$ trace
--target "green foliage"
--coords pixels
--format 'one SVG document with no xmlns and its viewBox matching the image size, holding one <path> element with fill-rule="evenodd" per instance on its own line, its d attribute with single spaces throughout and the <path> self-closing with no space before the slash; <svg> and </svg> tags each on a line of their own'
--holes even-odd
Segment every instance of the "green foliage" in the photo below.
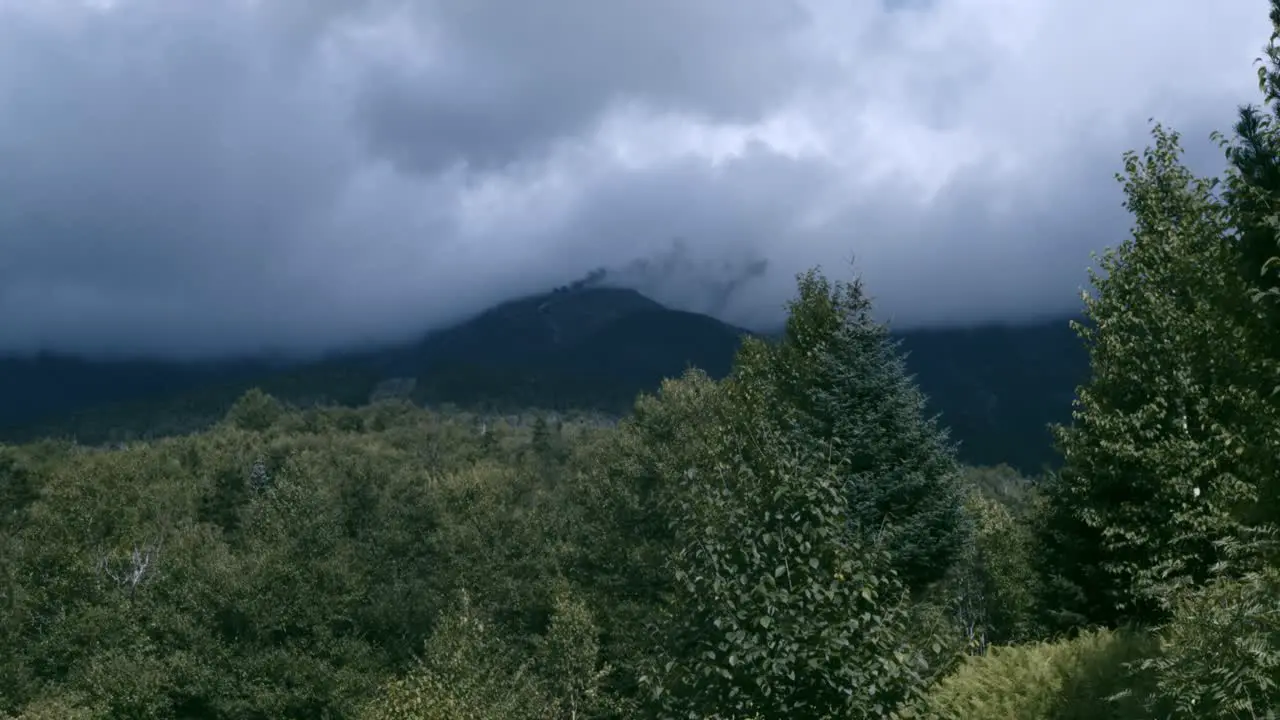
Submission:
<svg viewBox="0 0 1280 720">
<path fill-rule="evenodd" d="M 520 470 L 527 429 L 484 455 L 474 420 L 386 403 L 357 410 L 293 411 L 261 397 L 249 405 L 280 408 L 271 425 L 228 423 L 204 434 L 104 451 L 54 443 L 3 450 L 9 470 L 21 467 L 28 500 L 20 522 L 0 531 L 0 643 L 10 652 L 0 653 L 0 710 L 39 717 L 40 707 L 71 718 L 75 706 L 88 717 L 349 718 L 387 677 L 401 672 L 436 623 L 445 599 L 455 588 L 474 587 L 479 608 L 495 609 L 517 657 L 558 626 L 558 647 L 569 647 L 562 625 L 581 627 L 580 620 L 554 620 L 558 584 L 552 508 L 545 508 L 537 478 Z M 596 430 L 569 423 L 563 435 L 585 443 Z"/>
<path fill-rule="evenodd" d="M 1218 541 L 1242 538 L 1259 518 L 1252 514 L 1260 494 L 1260 480 L 1273 476 L 1276 455 L 1274 413 L 1257 391 L 1259 378 L 1244 348 L 1247 331 L 1231 310 L 1242 293 L 1233 246 L 1226 241 L 1226 215 L 1210 181 L 1194 177 L 1181 163 L 1178 136 L 1155 126 L 1155 147 L 1126 157 L 1125 191 L 1136 222 L 1132 238 L 1101 256 L 1096 296 L 1085 298 L 1087 321 L 1078 331 L 1092 353 L 1093 377 L 1079 392 L 1074 424 L 1058 432 L 1066 464 L 1048 496 L 1053 506 L 1046 521 L 1047 541 L 1057 541 L 1064 576 L 1079 568 L 1074 586 L 1093 597 L 1082 614 L 1094 621 L 1147 620 L 1162 617 L 1172 591 L 1183 584 L 1203 584 L 1222 557 Z"/>
<path fill-rule="evenodd" d="M 535 654 L 535 664 L 549 695 L 554 698 L 559 714 L 570 718 L 624 715 L 632 705 L 621 698 L 610 697 L 604 690 L 604 682 L 613 669 L 600 663 L 599 628 L 588 605 L 571 591 L 563 589 L 555 595 L 550 625 Z"/>
<path fill-rule="evenodd" d="M 543 692 L 527 664 L 513 662 L 511 652 L 490 624 L 472 606 L 464 592 L 434 632 L 422 659 L 407 677 L 388 682 L 378 697 L 363 709 L 359 717 L 363 720 L 532 720 L 555 717 L 553 701 Z"/>
<path fill-rule="evenodd" d="M 472 604 L 469 594 L 462 592 L 433 633 L 422 657 L 405 677 L 389 681 L 359 715 L 364 720 L 538 720 L 561 717 L 571 718 L 592 717 L 620 707 L 601 694 L 599 682 L 608 670 L 597 668 L 596 626 L 585 606 L 566 590 L 556 597 L 549 631 L 534 654 L 524 661 L 499 628 Z"/>
<path fill-rule="evenodd" d="M 714 432 L 713 401 L 718 395 L 717 385 L 701 372 L 691 371 L 682 381 L 665 381 L 658 395 L 638 398 L 633 414 L 610 433 L 580 447 L 574 467 L 560 481 L 557 490 L 562 510 L 558 532 L 563 539 L 563 561 L 568 578 L 584 590 L 586 600 L 596 616 L 611 620 L 602 632 L 600 652 L 602 661 L 617 669 L 611 680 L 613 689 L 623 696 L 637 696 L 639 676 L 647 670 L 645 658 L 652 653 L 651 626 L 659 621 L 659 612 L 676 583 L 666 564 L 674 549 L 673 519 L 664 498 L 673 479 L 696 461 L 709 433 Z"/>
<path fill-rule="evenodd" d="M 1134 697 L 1112 698 L 1118 691 L 1147 686 L 1148 680 L 1128 670 L 1129 665 L 1152 653 L 1153 641 L 1143 633 L 1129 632 L 1095 631 L 1082 634 L 1071 640 L 992 648 L 988 654 L 969 658 L 958 670 L 932 687 L 924 700 L 912 708 L 911 716 L 933 720 L 967 720 L 974 718 L 997 720 L 1130 720 L 1146 717 L 1142 704 Z"/>
<path fill-rule="evenodd" d="M 278 400 L 264 393 L 259 389 L 255 388 L 244 394 L 226 413 L 225 421 L 238 429 L 252 431 L 265 431 L 278 421 L 284 413 L 284 407 Z"/>
<path fill-rule="evenodd" d="M 0 530 L 16 526 L 20 522 L 26 508 L 39 497 L 38 475 L 16 449 L 0 444 Z"/>
<path fill-rule="evenodd" d="M 1033 640 L 1043 634 L 1036 618 L 1038 593 L 1034 557 L 1035 549 L 1033 531 L 1025 517 L 1017 517 L 1003 504 L 986 496 L 976 486 L 970 492 L 965 504 L 966 513 L 973 526 L 972 541 L 962 551 L 952 575 L 940 589 L 946 604 L 956 621 L 969 653 L 982 654 L 990 644 L 1005 645 Z"/>
<path fill-rule="evenodd" d="M 1229 162 L 1223 195 L 1235 231 L 1232 238 L 1243 282 L 1253 304 L 1240 300 L 1234 312 L 1249 329 L 1243 349 L 1260 377 L 1259 382 L 1270 388 L 1272 405 L 1280 391 L 1280 309 L 1280 206 L 1280 102 L 1280 2 L 1272 0 L 1270 16 L 1272 33 L 1258 68 L 1259 87 L 1269 114 L 1253 106 L 1240 107 L 1240 118 L 1231 137 L 1217 136 Z M 1280 474 L 1273 466 L 1269 484 L 1262 492 L 1259 514 L 1274 523 L 1280 522 Z M 1272 424 L 1271 448 L 1275 447 L 1280 428 Z"/>
<path fill-rule="evenodd" d="M 1114 694 L 1117 701 L 1145 703 L 1133 716 L 1202 718 L 1276 717 L 1280 696 L 1280 579 L 1275 541 L 1280 520 L 1280 415 L 1275 401 L 1280 365 L 1280 306 L 1276 305 L 1277 240 L 1280 236 L 1280 44 L 1280 0 L 1270 3 L 1273 32 L 1258 81 L 1272 114 L 1242 107 L 1233 138 L 1218 135 L 1231 165 L 1220 193 L 1216 182 L 1194 177 L 1181 163 L 1178 136 L 1156 125 L 1154 149 L 1125 156 L 1127 206 L 1136 217 L 1133 238 L 1103 255 L 1096 297 L 1086 297 L 1087 324 L 1078 329 L 1092 355 L 1093 377 L 1079 392 L 1074 425 L 1058 432 L 1066 462 L 1060 475 L 1044 485 L 1043 502 L 1034 507 L 1044 610 L 1071 625 L 1127 619 L 1158 625 L 1157 646 L 1130 662 L 1143 681 Z"/>
<path fill-rule="evenodd" d="M 1280 129 L 1276 121 L 1280 113 L 1280 3 L 1272 0 L 1270 14 L 1272 33 L 1263 58 L 1259 58 L 1258 77 L 1259 87 L 1268 113 L 1255 106 L 1241 106 L 1232 137 L 1215 134 L 1226 151 L 1229 166 L 1224 194 L 1237 232 L 1235 240 L 1240 252 L 1240 268 L 1243 279 L 1253 291 L 1252 298 L 1258 305 L 1258 317 L 1271 337 L 1280 331 L 1280 244 L 1280 165 Z M 1275 349 L 1263 347 L 1274 370 L 1278 358 Z"/>
<path fill-rule="evenodd" d="M 1280 712 L 1280 570 L 1274 567 L 1233 580 L 1224 578 L 1183 594 L 1174 605 L 1173 620 L 1161 629 L 1159 652 L 1141 662 L 1140 668 L 1154 677 L 1154 691 L 1143 698 L 1160 717 L 1194 720 L 1276 717 Z"/>
<path fill-rule="evenodd" d="M 101 712 L 83 704 L 82 699 L 76 697 L 63 695 L 58 697 L 40 698 L 29 703 L 16 715 L 5 715 L 0 712 L 0 720 L 92 720 L 102 716 Z"/>
<path fill-rule="evenodd" d="M 914 593 L 945 576 L 965 540 L 957 462 L 945 431 L 925 411 L 926 400 L 905 370 L 904 360 L 885 326 L 872 319 L 872 305 L 859 280 L 832 283 L 815 270 L 799 276 L 797 297 L 791 302 L 785 337 L 776 347 L 747 342 L 735 366 L 734 377 L 757 402 L 768 397 L 768 408 L 761 407 L 756 420 L 776 425 L 813 454 L 826 453 L 845 480 L 851 521 L 865 531 L 882 535 L 897 573 Z"/>
<path fill-rule="evenodd" d="M 64 471 L 49 478 L 47 494 L 32 509 L 31 521 L 8 545 L 15 565 L 52 575 L 54 582 L 25 582 L 19 573 L 15 593 L 23 601 L 6 617 L 20 628 L 28 672 L 45 681 L 61 682 L 91 700 L 107 717 L 149 717 L 198 712 L 214 716 L 242 716 L 250 708 L 278 717 L 310 716 L 324 707 L 342 707 L 341 696 L 368 684 L 372 652 L 341 625 L 358 599 L 353 587 L 360 577 L 345 565 L 351 558 L 332 542 L 333 516 L 303 480 L 284 471 L 276 487 L 250 506 L 242 543 L 233 549 L 207 526 L 193 523 L 200 489 L 196 484 L 171 480 L 184 474 L 169 445 L 114 453 L 87 453 L 68 459 Z M 234 681 L 247 671 L 257 679 L 255 686 Z"/>
<path fill-rule="evenodd" d="M 919 662 L 906 643 L 903 589 L 888 568 L 888 557 L 849 522 L 849 505 L 838 469 L 797 454 L 782 438 L 766 430 L 755 436 L 724 437 L 700 463 L 686 469 L 665 501 L 673 520 L 675 552 L 670 564 L 677 582 L 660 624 L 664 663 L 653 686 L 664 715 L 672 717 L 883 717 L 918 684 Z"/>
<path fill-rule="evenodd" d="M 993 501 L 1009 511 L 1012 517 L 1019 520 L 1026 520 L 1040 498 L 1038 479 L 1026 477 L 1017 470 L 1007 465 L 999 465 L 990 467 L 965 467 L 962 472 L 962 485 L 969 494 L 965 501 L 969 503 L 975 490 L 981 498 Z"/>
<path fill-rule="evenodd" d="M 1036 618 L 1052 634 L 1077 632 L 1081 628 L 1118 622 L 1119 613 L 1114 602 L 1114 579 L 1103 566 L 1105 548 L 1102 531 L 1085 522 L 1077 512 L 1077 501 L 1070 486 L 1060 474 L 1052 474 L 1039 487 L 1040 501 L 1033 506 L 1030 513 L 1034 550 L 1032 560 L 1036 576 Z"/>
<path fill-rule="evenodd" d="M 639 399 L 632 417 L 591 454 L 587 471 L 572 481 L 571 576 L 588 588 L 596 607 L 616 619 L 602 646 L 602 655 L 621 669 L 618 688 L 629 695 L 645 687 L 650 711 L 664 716 L 881 717 L 924 683 L 926 650 L 940 661 L 946 653 L 931 632 L 913 633 L 914 614 L 898 571 L 909 572 L 920 589 L 946 575 L 967 535 L 955 462 L 943 433 L 922 415 L 923 398 L 909 380 L 883 327 L 873 323 L 858 283 L 830 285 L 815 272 L 802 277 L 787 340 L 777 347 L 746 340 L 729 379 L 719 384 L 697 372 L 664 384 L 658 396 Z"/>
<path fill-rule="evenodd" d="M 535 474 L 521 473 L 514 468 L 486 462 L 435 480 L 432 501 L 439 526 L 432 538 L 423 542 L 435 559 L 435 572 L 447 586 L 471 589 L 475 605 L 490 616 L 502 631 L 516 638 L 544 632 L 560 582 L 557 556 L 545 526 L 555 509 L 544 507 Z"/>
</svg>

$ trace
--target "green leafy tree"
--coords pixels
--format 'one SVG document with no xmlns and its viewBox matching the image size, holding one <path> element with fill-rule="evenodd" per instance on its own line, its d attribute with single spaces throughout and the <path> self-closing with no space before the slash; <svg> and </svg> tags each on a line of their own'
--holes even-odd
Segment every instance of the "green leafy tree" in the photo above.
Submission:
<svg viewBox="0 0 1280 720">
<path fill-rule="evenodd" d="M 548 718 L 575 719 L 600 716 L 621 710 L 614 699 L 601 692 L 600 682 L 609 669 L 598 667 L 598 629 L 588 609 L 565 587 L 557 595 L 547 633 L 539 639 L 535 652 L 526 656 L 473 601 L 470 593 L 460 592 L 433 632 L 423 654 L 405 675 L 385 684 L 359 715 L 366 720 L 544 720 Z"/>
<path fill-rule="evenodd" d="M 544 686 L 554 699 L 560 716 L 571 718 L 625 716 L 632 707 L 620 699 L 603 692 L 603 683 L 614 669 L 600 663 L 599 648 L 600 629 L 589 607 L 569 588 L 562 588 L 555 594 L 550 624 L 545 635 L 540 638 L 535 653 L 535 663 Z"/>
<path fill-rule="evenodd" d="M 1096 294 L 1084 297 L 1087 322 L 1076 327 L 1091 353 L 1092 377 L 1078 392 L 1073 425 L 1057 431 L 1065 463 L 1050 499 L 1058 516 L 1046 525 L 1085 545 L 1083 556 L 1058 559 L 1089 569 L 1075 577 L 1077 587 L 1096 596 L 1091 608 L 1104 614 L 1093 621 L 1152 620 L 1162 616 L 1173 588 L 1204 583 L 1224 556 L 1218 543 L 1246 535 L 1258 497 L 1256 427 L 1265 414 L 1256 391 L 1254 371 L 1241 347 L 1247 345 L 1246 330 L 1231 311 L 1245 292 L 1236 273 L 1237 253 L 1228 239 L 1227 215 L 1214 193 L 1215 182 L 1193 176 L 1181 163 L 1178 135 L 1154 126 L 1155 147 L 1125 156 L 1124 188 L 1135 223 L 1132 237 L 1100 258 L 1101 273 L 1092 276 Z"/>
<path fill-rule="evenodd" d="M 676 584 L 667 564 L 675 549 L 676 518 L 671 515 L 672 504 L 664 500 L 680 474 L 700 460 L 709 435 L 717 431 L 713 401 L 718 395 L 718 385 L 703 373 L 691 370 L 683 379 L 665 381 L 656 395 L 643 395 L 636 400 L 633 413 L 612 432 L 580 447 L 575 470 L 566 474 L 557 487 L 559 511 L 555 520 L 568 579 L 584 589 L 583 597 L 598 618 L 609 618 L 600 635 L 600 660 L 616 668 L 608 683 L 615 694 L 632 698 L 640 695 L 639 676 L 652 669 L 653 640 L 651 628 L 662 621 L 663 608 Z"/>
<path fill-rule="evenodd" d="M 255 388 L 248 391 L 235 402 L 226 414 L 225 421 L 238 429 L 251 431 L 264 431 L 276 423 L 285 414 L 285 408 L 278 400 L 259 389 Z"/>
<path fill-rule="evenodd" d="M 945 586 L 950 608 L 957 619 L 970 653 L 983 654 L 991 644 L 1012 644 L 1033 639 L 1039 634 L 1034 614 L 1037 580 L 1032 560 L 1033 544 L 1031 528 L 1006 507 L 974 490 L 966 498 L 965 508 L 974 525 L 973 540 L 961 554 L 953 580 Z"/>
<path fill-rule="evenodd" d="M 924 398 L 914 386 L 886 329 L 874 321 L 860 282 L 831 284 L 815 271 L 801 276 L 785 339 L 777 346 L 753 339 L 744 342 L 729 380 L 720 385 L 696 373 L 666 386 L 657 398 L 641 402 L 622 434 L 635 440 L 617 447 L 602 476 L 623 478 L 633 501 L 625 523 L 633 552 L 642 536 L 667 573 L 649 586 L 660 591 L 647 617 L 661 648 L 646 678 L 660 712 L 670 716 L 775 717 L 882 716 L 922 683 L 923 656 L 910 629 L 904 592 L 923 589 L 946 575 L 967 535 L 956 463 L 945 434 L 924 412 Z"/>
<path fill-rule="evenodd" d="M 705 392 L 700 407 L 709 414 L 711 431 L 701 434 L 700 452 L 671 475 L 658 501 L 672 524 L 671 553 L 667 565 L 675 581 L 654 628 L 662 648 L 649 683 L 656 713 L 663 717 L 814 718 L 884 717 L 920 684 L 921 656 L 907 645 L 905 590 L 891 569 L 888 555 L 872 536 L 851 520 L 852 508 L 841 467 L 831 464 L 826 453 L 811 453 L 760 416 L 751 388 L 733 384 Z"/>
</svg>

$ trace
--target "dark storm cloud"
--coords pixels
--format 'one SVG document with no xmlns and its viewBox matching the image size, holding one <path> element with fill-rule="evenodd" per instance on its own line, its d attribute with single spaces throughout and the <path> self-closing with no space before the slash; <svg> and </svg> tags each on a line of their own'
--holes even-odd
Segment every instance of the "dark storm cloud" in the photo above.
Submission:
<svg viewBox="0 0 1280 720">
<path fill-rule="evenodd" d="M 757 121 L 795 90 L 804 68 L 818 65 L 817 60 L 788 40 L 810 20 L 802 6 L 786 1 L 734 3 L 661 0 L 610 3 L 593 0 L 562 0 L 546 3 L 513 3 L 505 0 L 423 2 L 404 16 L 417 31 L 405 33 L 417 48 L 429 46 L 420 62 L 378 63 L 369 69 L 357 108 L 374 152 L 401 166 L 426 173 L 459 161 L 488 170 L 546 150 L 557 139 L 589 131 L 602 111 L 617 103 L 640 97 L 656 108 L 694 108 L 712 120 Z"/>
<path fill-rule="evenodd" d="M 404 335 L 457 319 L 504 298 L 563 284 L 599 267 L 669 303 L 756 325 L 777 321 L 796 272 L 817 263 L 839 274 L 852 254 L 885 313 L 900 325 L 1023 317 L 1074 308 L 1090 250 L 1121 240 L 1128 226 L 1112 176 L 1123 150 L 1143 145 L 1150 115 L 1183 131 L 1197 167 L 1213 171 L 1218 157 L 1204 138 L 1230 121 L 1235 103 L 1251 99 L 1251 61 L 1266 36 L 1265 2 L 1231 0 L 1210 7 L 1193 0 L 1059 3 L 1053 0 L 857 3 L 823 0 L 421 1 L 355 0 L 98 0 L 0 1 L 0 352 L 50 350 L 187 355 L 316 349 Z"/>
</svg>

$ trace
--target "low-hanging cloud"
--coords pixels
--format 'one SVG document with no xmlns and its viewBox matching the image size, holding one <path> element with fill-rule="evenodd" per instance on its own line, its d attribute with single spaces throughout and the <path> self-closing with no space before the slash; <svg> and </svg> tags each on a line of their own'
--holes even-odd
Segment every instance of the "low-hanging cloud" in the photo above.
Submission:
<svg viewBox="0 0 1280 720">
<path fill-rule="evenodd" d="M 1215 172 L 1220 156 L 1206 136 L 1230 123 L 1236 104 L 1254 99 L 1252 64 L 1268 34 L 1265 0 L 1078 0 L 895 0 L 542 0 L 206 0 L 0 0 L 0 350 L 187 356 L 316 350 L 405 336 L 454 321 L 503 299 L 566 284 L 597 267 L 667 303 L 751 326 L 777 322 L 796 273 L 815 264 L 842 273 L 852 255 L 885 316 L 899 326 L 1018 319 L 1074 309 L 1090 251 L 1121 240 L 1129 226 L 1113 176 L 1124 150 L 1144 146 L 1150 116 L 1182 130 L 1195 166 Z"/>
</svg>

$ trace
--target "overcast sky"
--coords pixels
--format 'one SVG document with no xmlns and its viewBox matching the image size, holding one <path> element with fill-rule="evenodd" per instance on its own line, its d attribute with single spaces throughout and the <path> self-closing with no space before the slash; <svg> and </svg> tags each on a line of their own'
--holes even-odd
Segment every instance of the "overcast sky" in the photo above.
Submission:
<svg viewBox="0 0 1280 720">
<path fill-rule="evenodd" d="M 899 327 L 1021 318 L 1076 308 L 1090 251 L 1122 240 L 1128 227 L 1115 174 L 1123 151 L 1147 144 L 1149 116 L 1181 130 L 1197 164 L 1216 172 L 1221 155 L 1206 136 L 1229 126 L 1236 104 L 1256 99 L 1253 63 L 1269 33 L 1266 0 L 229 0 L 0 0 L 0 349 L 193 354 L 318 347 L 386 337 L 452 321 L 508 297 L 550 288 L 606 266 L 664 302 L 756 327 L 778 321 L 795 273 L 817 263 L 840 275 L 853 255 L 884 316 Z"/>
</svg>

